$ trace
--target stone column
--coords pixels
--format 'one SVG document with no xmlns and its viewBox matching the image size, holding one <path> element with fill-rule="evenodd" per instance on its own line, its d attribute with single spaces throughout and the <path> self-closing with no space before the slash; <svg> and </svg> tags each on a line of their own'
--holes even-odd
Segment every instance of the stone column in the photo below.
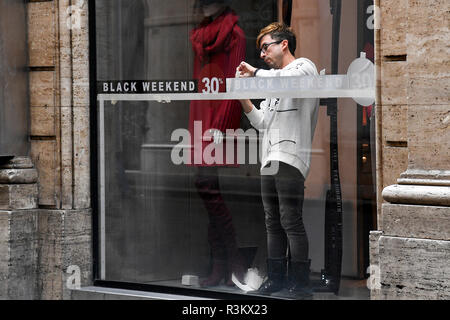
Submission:
<svg viewBox="0 0 450 320">
<path fill-rule="evenodd" d="M 79 266 L 81 283 L 85 284 L 90 281 L 91 273 L 91 210 L 51 210 L 38 208 L 38 172 L 30 158 L 25 157 L 6 158 L 0 158 L 0 299 L 16 300 L 53 299 L 70 298 L 70 291 L 67 282 L 69 276 L 66 272 L 69 266 Z"/>
<path fill-rule="evenodd" d="M 33 209 L 37 208 L 38 189 L 37 184 L 38 174 L 30 159 L 26 157 L 15 157 L 3 163 L 0 162 L 0 210 L 20 210 Z"/>
<path fill-rule="evenodd" d="M 5 159 L 0 157 L 0 299 L 36 299 L 36 269 L 37 247 L 36 231 L 37 227 L 36 220 L 36 215 L 38 199 L 37 171 L 28 157 L 17 157 Z"/>
<path fill-rule="evenodd" d="M 38 209 L 33 211 L 34 229 L 29 235 L 37 247 L 37 254 L 34 258 L 36 274 L 34 282 L 36 299 L 70 299 L 70 287 L 78 283 L 68 284 L 70 270 L 79 270 L 81 285 L 92 284 L 92 217 L 90 187 L 90 108 L 89 93 L 89 78 L 88 1 L 67 0 L 27 1 L 27 6 L 30 101 L 30 124 L 31 158 L 38 172 L 38 184 L 39 188 Z"/>
<path fill-rule="evenodd" d="M 449 79 L 448 43 L 449 39 L 448 24 L 450 4 L 445 0 L 433 1 L 401 0 L 403 1 L 383 1 L 381 5 L 381 34 L 377 53 L 380 60 L 391 62 L 393 72 L 383 72 L 383 61 L 379 77 L 382 108 L 392 92 L 393 99 L 401 99 L 403 93 L 405 98 L 400 105 L 405 104 L 404 118 L 406 139 L 404 146 L 408 156 L 407 167 L 397 178 L 397 183 L 386 186 L 381 195 L 386 202 L 381 205 L 381 213 L 379 217 L 381 234 L 372 234 L 372 255 L 378 258 L 370 262 L 378 265 L 380 272 L 380 290 L 374 291 L 372 297 L 378 299 L 448 299 L 450 295 L 450 206 L 450 128 Z M 387 177 L 386 161 L 381 164 L 383 173 L 378 176 Z M 390 49 L 394 54 L 384 54 L 384 47 Z M 379 127 L 384 132 L 387 126 L 383 122 Z M 396 43 L 396 50 L 392 49 L 392 43 Z M 392 34 L 395 34 L 396 41 L 392 41 Z M 392 21 L 403 21 L 400 25 Z"/>
</svg>

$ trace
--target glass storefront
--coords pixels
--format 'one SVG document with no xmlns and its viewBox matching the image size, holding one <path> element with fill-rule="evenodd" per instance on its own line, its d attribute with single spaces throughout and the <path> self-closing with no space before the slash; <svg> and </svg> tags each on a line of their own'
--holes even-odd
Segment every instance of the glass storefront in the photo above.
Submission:
<svg viewBox="0 0 450 320">
<path fill-rule="evenodd" d="M 345 75 L 350 65 L 363 51 L 369 60 L 373 60 L 372 1 L 345 0 L 341 2 L 339 47 L 333 46 L 333 16 L 329 0 L 304 0 L 282 1 L 270 0 L 216 1 L 172 0 L 96 0 L 90 16 L 95 18 L 95 63 L 98 99 L 97 132 L 98 185 L 97 280 L 121 283 L 149 284 L 176 289 L 183 288 L 245 294 L 233 281 L 231 274 L 240 268 L 252 269 L 258 281 L 266 275 L 268 254 L 265 212 L 261 192 L 261 158 L 264 134 L 254 128 L 242 110 L 239 100 L 245 97 L 245 89 L 238 95 L 228 95 L 227 79 L 235 78 L 236 68 L 242 60 L 259 69 L 268 69 L 255 43 L 260 30 L 272 22 L 281 21 L 291 26 L 297 37 L 295 58 L 306 57 L 314 63 L 318 72 L 325 70 L 326 75 L 332 74 L 333 58 L 338 68 L 336 74 Z M 326 212 L 334 212 L 326 198 L 332 186 L 333 149 L 329 147 L 333 139 L 329 101 L 318 95 L 317 121 L 310 150 L 305 153 L 310 156 L 310 165 L 304 184 L 303 221 L 308 239 L 311 279 L 320 283 L 328 264 L 330 251 L 341 249 L 340 276 L 358 279 L 365 278 L 368 264 L 368 231 L 376 229 L 375 208 L 373 107 L 358 105 L 351 97 L 337 99 L 337 145 L 339 152 L 339 219 L 330 227 Z M 258 108 L 268 93 L 264 89 L 250 88 L 252 103 Z M 336 244 L 341 248 L 330 247 L 330 232 L 337 232 L 343 237 Z M 224 134 L 215 134 L 209 130 L 216 129 Z M 270 101 L 278 100 L 275 94 Z M 283 98 L 291 98 L 285 92 Z M 285 253 L 291 255 L 291 247 Z"/>
</svg>

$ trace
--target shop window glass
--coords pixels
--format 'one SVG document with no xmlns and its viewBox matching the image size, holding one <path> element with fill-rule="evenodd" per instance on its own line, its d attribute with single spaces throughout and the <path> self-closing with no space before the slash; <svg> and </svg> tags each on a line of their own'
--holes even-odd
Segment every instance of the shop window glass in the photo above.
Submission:
<svg viewBox="0 0 450 320">
<path fill-rule="evenodd" d="M 235 1 L 137 0 L 95 0 L 96 65 L 98 102 L 99 205 L 98 280 L 157 285 L 173 288 L 194 288 L 199 290 L 244 293 L 232 280 L 231 273 L 250 268 L 262 277 L 266 275 L 268 252 L 265 212 L 262 198 L 261 159 L 263 136 L 243 112 L 238 99 L 206 99 L 189 94 L 224 94 L 227 90 L 227 80 L 235 77 L 237 67 L 243 60 L 260 70 L 269 69 L 255 43 L 260 30 L 272 22 L 283 21 L 291 26 L 297 37 L 295 58 L 305 57 L 313 63 L 317 72 L 331 74 L 333 17 L 330 13 L 330 1 L 284 1 L 262 0 Z M 342 275 L 364 278 L 366 265 L 359 260 L 369 251 L 358 239 L 361 233 L 373 228 L 374 189 L 371 162 L 372 108 L 359 106 L 352 98 L 339 99 L 337 115 L 340 181 L 342 204 Z M 320 282 L 321 272 L 326 266 L 326 225 L 327 193 L 330 188 L 330 119 L 324 99 L 312 114 L 313 131 L 311 147 L 306 151 L 294 146 L 293 153 L 304 153 L 307 164 L 302 217 L 309 244 L 307 255 L 311 262 L 311 279 Z M 373 58 L 373 30 L 367 30 L 369 0 L 363 5 L 356 1 L 342 1 L 338 74 L 346 75 L 349 65 L 365 51 L 366 58 Z M 280 113 L 290 110 L 277 110 L 278 99 L 274 96 L 268 108 Z M 265 99 L 257 97 L 251 100 L 258 109 Z M 361 183 L 368 191 L 361 206 Z M 243 143 L 226 147 L 236 142 L 236 132 Z M 149 97 L 149 93 L 160 93 L 162 98 Z M 285 143 L 291 138 L 281 137 L 278 142 Z M 238 153 L 238 146 L 243 146 L 243 154 Z M 284 252 L 291 257 L 293 248 Z"/>
</svg>

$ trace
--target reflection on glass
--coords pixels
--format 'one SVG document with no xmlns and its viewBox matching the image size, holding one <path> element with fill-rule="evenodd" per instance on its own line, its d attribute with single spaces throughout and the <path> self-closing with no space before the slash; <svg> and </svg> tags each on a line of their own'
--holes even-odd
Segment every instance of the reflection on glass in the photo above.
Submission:
<svg viewBox="0 0 450 320">
<path fill-rule="evenodd" d="M 203 201 L 209 217 L 208 232 L 208 241 L 210 246 L 212 262 L 212 269 L 210 275 L 199 283 L 202 287 L 217 286 L 223 280 L 230 286 L 234 286 L 231 277 L 232 271 L 242 281 L 246 269 L 243 258 L 239 251 L 231 214 L 221 194 L 217 165 L 222 165 L 204 158 L 206 148 L 212 143 L 216 145 L 211 156 L 215 157 L 217 152 L 221 152 L 226 158 L 227 143 L 234 143 L 226 140 L 217 139 L 217 135 L 223 135 L 227 129 L 236 129 L 240 127 L 241 109 L 238 101 L 224 100 L 214 100 L 212 101 L 192 101 L 190 105 L 190 112 L 189 129 L 192 139 L 192 157 L 194 165 L 198 166 L 198 171 L 194 177 L 197 190 L 200 197 Z M 199 5 L 206 18 L 191 32 L 190 38 L 194 52 L 194 70 L 193 77 L 201 83 L 205 83 L 209 86 L 218 81 L 225 83 L 225 79 L 233 77 L 237 66 L 245 58 L 246 42 L 244 32 L 238 25 L 238 15 L 222 0 L 200 0 Z M 211 132 L 211 139 L 202 135 L 206 131 Z M 200 126 L 199 130 L 195 130 L 195 125 Z"/>
</svg>

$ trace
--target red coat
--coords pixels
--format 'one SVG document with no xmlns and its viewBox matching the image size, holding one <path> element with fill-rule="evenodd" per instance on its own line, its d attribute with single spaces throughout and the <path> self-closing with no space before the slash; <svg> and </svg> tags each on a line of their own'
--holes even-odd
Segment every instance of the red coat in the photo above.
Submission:
<svg viewBox="0 0 450 320">
<path fill-rule="evenodd" d="M 234 11 L 228 9 L 212 22 L 206 22 L 191 31 L 190 39 L 193 47 L 195 57 L 194 62 L 194 72 L 193 77 L 198 80 L 200 88 L 202 85 L 202 79 L 206 77 L 210 79 L 215 77 L 224 80 L 220 88 L 225 88 L 226 83 L 225 78 L 234 78 L 236 72 L 236 68 L 245 58 L 246 42 L 244 32 L 237 24 L 238 18 Z M 239 101 L 233 100 L 212 100 L 210 101 L 192 101 L 190 105 L 190 113 L 189 130 L 191 134 L 193 149 L 191 163 L 195 165 L 207 166 L 202 156 L 204 149 L 212 142 L 206 141 L 200 142 L 201 137 L 194 136 L 194 121 L 201 121 L 202 130 L 202 134 L 210 129 L 217 129 L 225 133 L 226 129 L 236 129 L 240 127 L 240 122 L 242 109 Z M 194 154 L 196 154 L 196 159 L 202 159 L 200 164 L 194 162 Z M 222 144 L 223 149 L 225 152 L 225 144 Z M 226 156 L 224 151 L 224 163 Z"/>
</svg>

